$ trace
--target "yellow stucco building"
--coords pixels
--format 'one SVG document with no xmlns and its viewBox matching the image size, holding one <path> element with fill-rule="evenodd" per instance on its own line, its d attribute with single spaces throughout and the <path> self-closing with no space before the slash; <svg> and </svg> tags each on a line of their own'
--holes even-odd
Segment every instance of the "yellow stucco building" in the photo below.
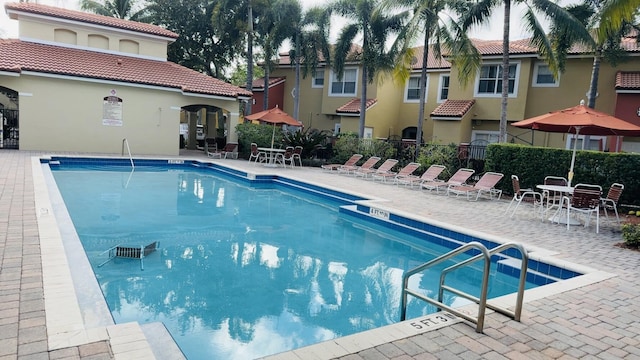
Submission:
<svg viewBox="0 0 640 360">
<path fill-rule="evenodd" d="M 123 139 L 127 139 L 133 154 L 178 155 L 181 142 L 179 134 L 188 135 L 187 143 L 194 148 L 199 136 L 212 136 L 226 134 L 228 141 L 236 140 L 234 129 L 239 117 L 239 101 L 250 99 L 250 92 L 206 75 L 167 61 L 167 46 L 177 38 L 177 34 L 157 26 L 31 3 L 8 3 L 4 6 L 8 15 L 19 22 L 19 39 L 0 40 L 0 106 L 3 122 L 0 147 L 27 150 L 72 151 L 103 153 L 118 153 L 122 151 Z"/>
<path fill-rule="evenodd" d="M 437 59 L 429 52 L 427 89 L 422 139 L 445 144 L 477 141 L 494 142 L 498 140 L 501 109 L 501 88 L 502 40 L 473 40 L 482 57 L 482 64 L 477 74 L 464 85 L 458 77 L 456 66 L 445 59 Z M 510 123 L 557 110 L 574 106 L 587 99 L 593 61 L 593 55 L 577 49 L 571 52 L 567 62 L 566 71 L 555 79 L 528 39 L 510 42 L 510 92 L 506 119 Z M 321 63 L 314 73 L 301 79 L 299 120 L 309 127 L 325 130 L 357 132 L 360 109 L 360 85 L 361 65 L 353 61 L 345 65 L 345 70 L 341 81 L 326 63 Z M 415 139 L 418 120 L 418 96 L 423 47 L 414 48 L 415 57 L 409 78 L 405 83 L 383 74 L 378 81 L 368 85 L 365 136 L 373 138 Z M 640 125 L 640 79 L 640 52 L 635 37 L 621 39 L 628 56 L 627 60 L 614 67 L 604 61 L 601 64 L 596 109 Z M 572 139 L 566 135 L 534 132 L 508 126 L 508 141 L 560 148 L 570 148 Z M 282 54 L 279 60 L 279 65 L 272 75 L 286 79 L 284 95 L 294 91 L 295 70 L 287 54 Z M 614 139 L 592 136 L 585 149 L 614 150 Z M 628 137 L 618 150 L 640 152 L 640 142 Z M 285 96 L 283 109 L 292 115 L 294 102 L 292 97 Z M 353 46 L 352 51 L 357 52 L 359 47 Z"/>
</svg>

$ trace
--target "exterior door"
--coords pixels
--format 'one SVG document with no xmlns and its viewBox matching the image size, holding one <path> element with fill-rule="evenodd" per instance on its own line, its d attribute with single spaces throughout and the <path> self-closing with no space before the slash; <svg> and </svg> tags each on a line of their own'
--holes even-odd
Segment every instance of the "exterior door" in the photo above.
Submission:
<svg viewBox="0 0 640 360">
<path fill-rule="evenodd" d="M 19 115 L 18 117 L 19 111 L 17 110 L 0 108 L 0 122 L 2 126 L 0 128 L 0 148 L 5 149 L 19 149 Z"/>
</svg>

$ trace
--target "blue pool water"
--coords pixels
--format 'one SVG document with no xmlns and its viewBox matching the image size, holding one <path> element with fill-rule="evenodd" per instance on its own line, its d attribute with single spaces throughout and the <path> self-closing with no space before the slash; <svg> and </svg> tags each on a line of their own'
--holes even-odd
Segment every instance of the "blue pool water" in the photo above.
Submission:
<svg viewBox="0 0 640 360">
<path fill-rule="evenodd" d="M 52 166 L 54 177 L 116 323 L 135 321 L 142 323 L 163 322 L 187 357 L 191 359 L 248 359 L 267 355 L 398 322 L 402 276 L 404 272 L 451 249 L 338 211 L 347 200 L 332 200 L 268 181 L 236 181 L 216 171 L 185 166 L 137 166 L 135 171 L 123 166 L 76 166 Z M 107 258 L 103 251 L 118 244 L 145 245 L 154 241 L 160 241 L 160 249 L 145 259 L 143 272 L 138 260 L 116 259 L 98 268 Z M 517 277 L 493 270 L 489 297 L 512 293 L 517 289 Z M 477 295 L 481 272 L 467 267 L 453 274 L 456 287 Z M 439 277 L 438 269 L 411 278 L 411 287 L 433 296 Z M 409 302 L 408 318 L 435 312 L 432 306 L 414 299 Z M 452 294 L 445 299 L 448 305 L 463 303 Z"/>
</svg>

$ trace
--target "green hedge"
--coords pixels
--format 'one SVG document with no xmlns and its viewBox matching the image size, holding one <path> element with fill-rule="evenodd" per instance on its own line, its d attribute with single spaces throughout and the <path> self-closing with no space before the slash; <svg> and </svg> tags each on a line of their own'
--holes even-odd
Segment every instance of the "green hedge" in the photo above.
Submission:
<svg viewBox="0 0 640 360">
<path fill-rule="evenodd" d="M 487 149 L 486 156 L 485 171 L 495 171 L 505 174 L 504 180 L 500 182 L 499 187 L 506 193 L 513 194 L 510 178 L 512 174 L 518 175 L 522 188 L 533 187 L 542 183 L 545 177 L 550 175 L 567 177 L 570 166 L 572 152 L 568 150 L 539 147 L 535 147 L 501 143 L 503 144 L 490 144 Z M 596 184 L 603 187 L 604 197 L 612 183 L 617 182 L 625 186 L 619 203 L 627 205 L 640 205 L 640 155 L 624 153 L 613 153 L 593 151 L 577 151 L 574 169 L 573 185 L 580 183 Z"/>
</svg>

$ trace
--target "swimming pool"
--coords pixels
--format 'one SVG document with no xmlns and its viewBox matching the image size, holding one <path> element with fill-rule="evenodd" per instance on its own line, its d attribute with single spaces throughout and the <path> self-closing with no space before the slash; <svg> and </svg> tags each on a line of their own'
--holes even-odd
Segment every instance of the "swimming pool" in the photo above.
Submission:
<svg viewBox="0 0 640 360">
<path fill-rule="evenodd" d="M 230 182 L 228 177 L 238 175 L 205 166 L 204 176 L 192 168 L 202 168 L 202 164 L 168 164 L 165 160 L 162 168 L 150 168 L 149 173 L 117 166 L 110 169 L 101 164 L 100 170 L 125 170 L 91 172 L 100 175 L 94 178 L 87 173 L 79 177 L 74 166 L 54 172 L 57 180 L 65 176 L 73 180 L 84 180 L 68 185 L 58 184 L 94 268 L 103 250 L 121 242 L 143 244 L 153 240 L 160 240 L 161 251 L 149 257 L 143 273 L 136 262 L 126 261 L 106 265 L 96 271 L 105 295 L 117 321 L 164 321 L 190 359 L 199 357 L 185 349 L 192 346 L 209 356 L 213 353 L 220 354 L 220 358 L 260 356 L 347 334 L 347 330 L 331 327 L 336 323 L 349 326 L 355 332 L 397 321 L 400 279 L 403 271 L 447 251 L 456 241 L 445 244 L 445 235 L 456 238 L 450 230 L 426 229 L 429 225 L 387 214 L 363 221 L 370 212 L 365 205 L 352 205 L 359 198 L 333 191 L 314 196 L 320 189 L 282 178 L 258 177 L 251 181 Z M 426 230 L 439 234 L 440 247 L 430 252 L 422 241 L 405 236 L 424 234 Z M 150 190 L 152 204 L 142 209 L 132 209 L 129 205 L 143 203 L 138 196 L 143 189 Z M 409 309 L 415 316 L 430 311 L 425 305 L 415 302 Z M 309 198 L 320 208 L 311 217 L 304 198 Z M 462 272 L 458 277 L 473 284 L 478 275 Z M 329 244 L 309 238 L 314 232 L 334 242 Z M 416 278 L 417 287 L 425 289 L 430 277 Z M 195 263 L 197 271 L 179 272 L 186 263 Z M 505 285 L 512 276 L 496 271 L 497 279 L 503 278 Z M 382 225 L 394 227 L 397 232 L 384 235 Z M 259 300 L 257 305 L 248 303 L 247 293 Z M 228 314 L 220 314 L 210 309 L 226 308 Z M 96 219 L 98 224 L 84 225 L 87 219 Z M 158 230 L 163 225 L 169 225 L 169 233 Z M 269 282 L 274 279 L 285 286 L 276 286 Z M 79 201 L 72 201 L 69 194 L 78 195 Z M 239 195 L 241 190 L 248 190 L 246 198 Z M 277 299 L 276 304 L 266 305 L 269 299 Z M 76 161 L 83 168 L 91 164 Z M 494 287 L 492 297 L 501 294 Z M 168 178 L 162 180 L 159 174 L 168 174 Z M 353 311 L 353 315 L 345 315 L 344 310 Z M 308 326 L 313 319 L 320 323 Z M 187 294 L 177 294 L 183 288 Z M 363 279 L 356 284 L 354 278 Z"/>
</svg>

